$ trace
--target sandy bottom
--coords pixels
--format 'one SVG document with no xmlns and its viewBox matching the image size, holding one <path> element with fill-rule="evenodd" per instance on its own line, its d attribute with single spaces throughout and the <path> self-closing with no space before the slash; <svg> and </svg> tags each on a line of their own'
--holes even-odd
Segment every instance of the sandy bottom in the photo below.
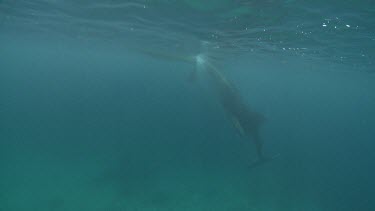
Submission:
<svg viewBox="0 0 375 211">
<path fill-rule="evenodd" d="M 219 168 L 202 167 L 202 165 L 170 166 L 166 163 L 157 167 L 136 167 L 129 168 L 124 166 L 115 158 L 99 159 L 92 161 L 74 159 L 70 161 L 49 155 L 30 153 L 23 153 L 23 157 L 9 156 L 4 169 L 1 180 L 0 211 L 36 211 L 85 210 L 128 211 L 187 210 L 201 211 L 214 210 L 239 211 L 243 210 L 256 211 L 286 210 L 291 211 L 303 210 L 307 211 L 324 210 L 319 207 L 319 200 L 307 192 L 303 184 L 296 184 L 295 178 L 285 175 L 281 175 L 278 166 L 282 166 L 283 160 L 276 161 L 260 168 L 251 170 L 244 168 L 231 167 Z M 111 167 L 110 163 L 117 163 Z"/>
</svg>

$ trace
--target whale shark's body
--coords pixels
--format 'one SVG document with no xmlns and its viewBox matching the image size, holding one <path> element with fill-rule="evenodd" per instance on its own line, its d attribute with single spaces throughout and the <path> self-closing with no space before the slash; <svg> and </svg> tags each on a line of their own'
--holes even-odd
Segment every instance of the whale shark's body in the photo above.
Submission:
<svg viewBox="0 0 375 211">
<path fill-rule="evenodd" d="M 207 56 L 200 54 L 196 56 L 180 56 L 160 53 L 156 53 L 151 51 L 142 51 L 151 56 L 164 59 L 182 61 L 190 63 L 195 63 L 196 67 L 195 71 L 192 72 L 192 78 L 196 78 L 197 72 L 206 71 L 212 80 L 216 91 L 219 97 L 219 101 L 226 112 L 229 116 L 233 124 L 238 130 L 241 136 L 252 139 L 255 145 L 258 158 L 257 164 L 269 160 L 264 158 L 263 153 L 263 142 L 260 137 L 260 128 L 265 119 L 261 114 L 251 110 L 238 91 L 221 73 L 209 60 L 210 60 Z"/>
<path fill-rule="evenodd" d="M 263 142 L 260 136 L 260 130 L 261 126 L 265 119 L 263 115 L 257 112 L 251 110 L 242 97 L 238 91 L 213 65 L 204 61 L 205 68 L 208 72 L 210 77 L 212 80 L 218 95 L 220 103 L 230 118 L 233 124 L 238 130 L 241 136 L 252 139 L 256 147 L 257 156 L 259 161 L 264 160 L 263 151 Z"/>
</svg>

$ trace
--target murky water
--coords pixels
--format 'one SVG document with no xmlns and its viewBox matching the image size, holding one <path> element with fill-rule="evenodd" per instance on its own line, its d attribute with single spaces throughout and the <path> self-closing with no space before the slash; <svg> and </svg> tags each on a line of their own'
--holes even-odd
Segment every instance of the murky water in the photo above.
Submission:
<svg viewBox="0 0 375 211">
<path fill-rule="evenodd" d="M 52 211 L 65 210 L 236 210 L 271 211 L 370 210 L 374 209 L 374 166 L 375 84 L 373 62 L 375 45 L 374 28 L 374 7 L 370 1 L 245 1 L 174 1 L 160 0 L 118 1 L 52 0 L 16 1 L 2 0 L 0 7 L 0 211 L 24 210 Z M 256 150 L 261 142 L 264 161 L 255 166 L 259 155 Z"/>
</svg>

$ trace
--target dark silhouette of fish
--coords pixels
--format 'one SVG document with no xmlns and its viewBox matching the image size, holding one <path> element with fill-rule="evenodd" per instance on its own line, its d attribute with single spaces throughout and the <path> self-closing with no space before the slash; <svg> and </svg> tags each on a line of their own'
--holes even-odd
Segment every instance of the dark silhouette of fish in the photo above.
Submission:
<svg viewBox="0 0 375 211">
<path fill-rule="evenodd" d="M 195 79 L 198 71 L 207 71 L 213 83 L 219 97 L 219 101 L 226 112 L 229 116 L 234 126 L 242 137 L 251 139 L 255 144 L 257 156 L 257 160 L 249 166 L 251 167 L 261 165 L 279 156 L 279 155 L 271 157 L 265 157 L 263 151 L 263 141 L 260 136 L 260 129 L 265 119 L 263 115 L 250 109 L 238 91 L 222 74 L 210 61 L 210 58 L 203 54 L 200 54 L 196 56 L 181 56 L 152 52 L 147 52 L 148 55 L 164 59 L 182 61 L 196 64 L 196 69 L 191 73 L 190 79 Z"/>
<path fill-rule="evenodd" d="M 260 161 L 266 160 L 263 154 L 263 142 L 260 136 L 260 129 L 265 119 L 263 115 L 255 111 L 251 110 L 242 97 L 236 88 L 211 64 L 207 63 L 207 70 L 213 81 L 216 90 L 218 94 L 221 105 L 229 116 L 233 124 L 237 129 L 239 133 L 242 137 L 251 139 L 254 143 L 256 148 L 258 159 Z"/>
</svg>

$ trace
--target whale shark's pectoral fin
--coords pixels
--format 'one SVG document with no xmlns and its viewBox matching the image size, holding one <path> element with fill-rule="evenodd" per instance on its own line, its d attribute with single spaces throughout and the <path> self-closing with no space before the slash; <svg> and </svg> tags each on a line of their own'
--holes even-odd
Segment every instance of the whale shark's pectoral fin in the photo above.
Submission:
<svg viewBox="0 0 375 211">
<path fill-rule="evenodd" d="M 245 132 L 240 122 L 239 121 L 235 116 L 231 116 L 231 117 L 233 124 L 239 132 L 242 137 L 245 136 Z"/>
</svg>

